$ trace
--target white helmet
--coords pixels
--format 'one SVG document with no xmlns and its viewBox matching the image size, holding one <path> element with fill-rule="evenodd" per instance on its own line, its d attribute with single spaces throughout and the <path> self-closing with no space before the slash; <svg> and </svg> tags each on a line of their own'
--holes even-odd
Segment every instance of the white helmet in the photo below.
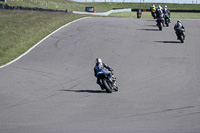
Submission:
<svg viewBox="0 0 200 133">
<path fill-rule="evenodd" d="M 162 8 L 159 4 L 157 8 L 162 10 Z"/>
<path fill-rule="evenodd" d="M 167 8 L 167 5 L 165 5 L 165 8 Z"/>
<path fill-rule="evenodd" d="M 95 63 L 98 64 L 96 63 L 100 64 L 98 63 L 102 64 L 102 60 L 100 58 L 96 58 Z"/>
</svg>

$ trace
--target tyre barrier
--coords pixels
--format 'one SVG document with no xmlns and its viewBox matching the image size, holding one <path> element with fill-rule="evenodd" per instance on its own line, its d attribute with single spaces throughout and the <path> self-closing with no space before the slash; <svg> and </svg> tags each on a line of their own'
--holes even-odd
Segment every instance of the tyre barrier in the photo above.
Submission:
<svg viewBox="0 0 200 133">
<path fill-rule="evenodd" d="M 22 10 L 35 11 L 39 11 L 54 12 L 67 12 L 67 10 L 61 10 L 47 9 L 35 7 L 31 8 L 33 7 L 29 7 L 15 6 L 10 6 L 6 4 L 1 4 L 0 2 L 0 9 L 15 10 Z"/>
<path fill-rule="evenodd" d="M 200 10 L 170 10 L 170 12 L 187 12 L 200 13 Z"/>
</svg>

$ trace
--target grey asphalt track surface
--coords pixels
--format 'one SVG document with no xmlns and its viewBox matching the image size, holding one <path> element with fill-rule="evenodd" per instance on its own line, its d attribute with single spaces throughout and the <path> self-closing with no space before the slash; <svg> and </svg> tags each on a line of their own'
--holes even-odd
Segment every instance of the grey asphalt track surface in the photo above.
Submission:
<svg viewBox="0 0 200 133">
<path fill-rule="evenodd" d="M 6 67 L 0 69 L 0 133 L 123 133 L 200 133 L 200 127 L 200 39 L 199 35 L 200 29 L 200 20 L 181 20 L 186 29 L 186 38 L 185 43 L 179 43 L 173 30 L 176 19 L 172 20 L 170 27 L 164 27 L 163 31 L 159 31 L 155 24 L 155 20 L 124 18 L 99 18 L 88 18 L 71 24 L 52 35 L 19 60 Z M 96 57 L 100 57 L 104 62 L 112 67 L 119 87 L 119 91 L 109 94 L 102 91 L 96 83 L 96 79 L 93 74 L 94 61 Z"/>
</svg>

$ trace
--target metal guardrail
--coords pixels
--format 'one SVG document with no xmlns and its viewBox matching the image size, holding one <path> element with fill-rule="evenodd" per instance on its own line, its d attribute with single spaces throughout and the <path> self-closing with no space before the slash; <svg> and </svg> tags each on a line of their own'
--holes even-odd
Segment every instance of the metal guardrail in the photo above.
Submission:
<svg viewBox="0 0 200 133">
<path fill-rule="evenodd" d="M 195 12 L 200 13 L 200 10 L 170 10 L 170 12 Z"/>
</svg>

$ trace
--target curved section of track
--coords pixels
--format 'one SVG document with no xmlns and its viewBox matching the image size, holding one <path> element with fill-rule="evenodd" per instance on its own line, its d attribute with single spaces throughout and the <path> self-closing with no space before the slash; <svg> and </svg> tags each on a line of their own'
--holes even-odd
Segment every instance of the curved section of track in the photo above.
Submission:
<svg viewBox="0 0 200 133">
<path fill-rule="evenodd" d="M 200 20 L 181 20 L 186 28 L 186 42 L 182 44 L 177 41 L 173 29 L 174 19 L 168 28 L 164 27 L 163 31 L 159 31 L 155 24 L 155 20 L 118 18 L 89 18 L 71 24 L 52 35 L 35 48 L 25 56 L 16 62 L 0 70 L 0 133 L 9 133 L 46 132 L 50 133 L 61 132 L 79 132 L 84 133 L 93 132 L 100 133 L 104 132 L 157 133 L 199 133 L 200 129 L 199 125 L 200 121 L 200 66 L 200 55 L 199 34 Z M 96 57 L 101 57 L 105 63 L 113 67 L 118 82 L 119 92 L 108 94 L 101 90 L 97 84 L 93 72 L 94 61 Z"/>
</svg>

